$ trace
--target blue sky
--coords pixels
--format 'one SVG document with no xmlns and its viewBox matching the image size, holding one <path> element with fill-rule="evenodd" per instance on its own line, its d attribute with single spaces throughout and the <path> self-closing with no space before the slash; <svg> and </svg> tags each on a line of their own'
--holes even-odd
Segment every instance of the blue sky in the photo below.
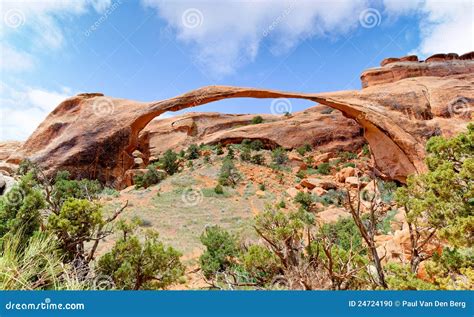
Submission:
<svg viewBox="0 0 474 317">
<path fill-rule="evenodd" d="M 25 140 L 44 118 L 61 100 L 81 92 L 101 92 L 109 96 L 146 101 L 168 98 L 202 86 L 215 84 L 260 87 L 293 91 L 318 92 L 360 88 L 359 75 L 364 69 L 377 66 L 383 58 L 414 53 L 423 58 L 438 52 L 455 52 L 461 54 L 474 49 L 473 1 L 358 1 L 157 1 L 153 0 L 131 1 L 122 0 L 32 1 L 1 1 L 0 101 L 1 119 L 0 140 L 14 139 Z M 215 111 L 233 113 L 270 113 L 270 100 L 233 99 L 201 106 L 187 111 Z M 312 105 L 308 102 L 292 100 L 288 110 L 297 111 Z"/>
</svg>

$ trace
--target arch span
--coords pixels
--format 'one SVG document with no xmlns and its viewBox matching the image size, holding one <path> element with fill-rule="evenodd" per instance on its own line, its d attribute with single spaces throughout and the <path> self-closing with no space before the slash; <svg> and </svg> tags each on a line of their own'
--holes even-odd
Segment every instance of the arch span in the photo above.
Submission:
<svg viewBox="0 0 474 317">
<path fill-rule="evenodd" d="M 426 89 L 431 96 L 441 93 L 447 98 L 453 94 L 458 94 L 459 82 L 454 81 L 448 86 L 439 84 L 441 79 L 422 77 L 371 87 L 358 91 L 346 91 L 320 94 L 287 92 L 263 89 L 225 86 L 211 86 L 198 89 L 173 98 L 154 102 L 140 102 L 106 97 L 99 94 L 83 94 L 70 98 L 59 105 L 38 128 L 23 146 L 19 154 L 9 159 L 17 162 L 23 157 L 29 157 L 42 165 L 48 174 L 65 168 L 78 177 L 94 177 L 120 188 L 120 181 L 124 174 L 134 163 L 130 154 L 136 149 L 140 131 L 154 118 L 167 111 L 175 111 L 229 98 L 296 98 L 305 99 L 328 106 L 341 111 L 346 116 L 355 120 L 364 128 L 365 136 L 371 147 L 378 169 L 393 179 L 404 182 L 408 174 L 424 171 L 424 146 L 426 139 L 430 136 L 442 133 L 433 114 L 423 115 L 432 110 L 435 104 L 426 102 Z M 465 119 L 458 122 L 466 123 Z"/>
</svg>

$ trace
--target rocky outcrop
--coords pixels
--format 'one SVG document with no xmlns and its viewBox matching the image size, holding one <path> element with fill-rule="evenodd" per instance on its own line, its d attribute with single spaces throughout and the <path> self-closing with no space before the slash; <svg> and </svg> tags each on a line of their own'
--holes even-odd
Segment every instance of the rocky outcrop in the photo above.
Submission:
<svg viewBox="0 0 474 317">
<path fill-rule="evenodd" d="M 4 142 L 0 142 L 0 162 L 5 160 L 12 154 L 20 148 L 22 144 L 22 142 L 16 141 L 2 141 Z"/>
<path fill-rule="evenodd" d="M 6 160 L 13 154 L 22 146 L 22 142 L 16 141 L 4 141 L 0 143 L 0 174 L 7 175 L 13 175 L 17 169 L 18 161 L 7 163 Z"/>
<path fill-rule="evenodd" d="M 151 121 L 139 135 L 139 149 L 151 157 L 157 157 L 167 150 L 172 149 L 178 151 L 187 147 L 191 144 L 218 144 L 240 143 L 244 139 L 257 139 L 270 148 L 281 146 L 288 149 L 292 149 L 309 143 L 321 152 L 356 151 L 364 142 L 361 128 L 354 120 L 346 118 L 339 112 L 323 106 L 316 106 L 303 111 L 294 113 L 290 116 L 272 115 L 261 115 L 265 121 L 260 124 L 252 124 L 252 119 L 256 114 L 247 114 L 241 115 L 214 113 L 189 113 L 170 118 Z"/>
<path fill-rule="evenodd" d="M 167 111 L 176 111 L 223 99 L 248 97 L 253 98 L 295 98 L 306 99 L 339 110 L 347 117 L 355 120 L 364 130 L 364 136 L 369 143 L 378 169 L 389 178 L 404 182 L 407 175 L 425 170 L 424 160 L 426 139 L 435 135 L 451 135 L 465 129 L 471 117 L 474 98 L 474 69 L 470 66 L 471 60 L 453 60 L 460 65 L 447 68 L 456 70 L 427 76 L 425 72 L 413 72 L 413 76 L 386 83 L 370 85 L 360 91 L 345 91 L 321 94 L 284 92 L 264 89 L 218 86 L 204 87 L 170 99 L 146 103 L 106 97 L 96 94 L 75 96 L 61 103 L 46 119 L 26 142 L 18 153 L 10 156 L 9 161 L 17 161 L 24 157 L 29 157 L 43 166 L 47 174 L 62 169 L 68 169 L 74 176 L 96 178 L 113 186 L 120 187 L 126 171 L 134 166 L 133 152 L 139 147 L 140 133 L 155 117 Z M 423 67 L 443 64 L 439 62 L 429 63 L 425 62 Z M 410 72 L 412 60 L 408 64 L 406 72 Z M 384 66 L 389 67 L 395 62 Z"/>
<path fill-rule="evenodd" d="M 429 76 L 442 77 L 460 74 L 464 74 L 470 72 L 474 72 L 474 51 L 460 56 L 454 53 L 448 54 L 437 54 L 430 57 L 423 61 L 418 61 L 418 57 L 414 55 L 407 56 L 400 58 L 386 58 L 380 63 L 381 67 L 369 69 L 362 73 L 361 78 L 363 88 L 382 84 L 395 82 L 402 79 L 407 78 L 425 76 Z"/>
</svg>

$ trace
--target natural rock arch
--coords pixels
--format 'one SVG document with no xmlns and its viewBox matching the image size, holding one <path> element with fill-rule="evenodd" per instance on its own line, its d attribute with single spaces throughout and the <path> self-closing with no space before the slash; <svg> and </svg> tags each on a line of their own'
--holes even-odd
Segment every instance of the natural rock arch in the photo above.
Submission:
<svg viewBox="0 0 474 317">
<path fill-rule="evenodd" d="M 121 181 L 124 174 L 133 164 L 131 154 L 137 146 L 139 133 L 152 119 L 167 111 L 175 111 L 229 98 L 294 98 L 305 99 L 340 110 L 346 117 L 353 118 L 364 128 L 365 136 L 371 147 L 378 170 L 392 178 L 404 182 L 408 174 L 424 171 L 425 142 L 430 136 L 442 134 L 447 135 L 463 130 L 470 119 L 474 94 L 473 89 L 474 75 L 470 68 L 466 68 L 467 74 L 449 74 L 442 77 L 431 77 L 427 76 L 401 79 L 395 82 L 378 84 L 359 91 L 346 91 L 318 94 L 289 92 L 252 88 L 221 86 L 204 87 L 173 98 L 155 102 L 141 102 L 105 97 L 100 94 L 82 94 L 66 100 L 54 110 L 25 143 L 19 153 L 10 157 L 9 162 L 17 163 L 23 158 L 28 157 L 42 165 L 46 173 L 51 175 L 58 170 L 67 169 L 76 177 L 92 177 L 117 187 L 122 185 Z M 459 114 L 459 102 L 463 111 Z"/>
</svg>

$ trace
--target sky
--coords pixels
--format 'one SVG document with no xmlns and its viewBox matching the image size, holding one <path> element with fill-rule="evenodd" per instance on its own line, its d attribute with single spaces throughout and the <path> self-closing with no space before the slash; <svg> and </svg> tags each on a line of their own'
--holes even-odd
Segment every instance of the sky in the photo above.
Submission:
<svg viewBox="0 0 474 317">
<path fill-rule="evenodd" d="M 361 88 L 359 75 L 365 69 L 378 66 L 383 58 L 417 54 L 421 60 L 435 53 L 464 53 L 474 50 L 474 1 L 394 0 L 340 0 L 324 1 L 310 0 L 238 1 L 80 0 L 12 1 L 0 0 L 0 140 L 25 140 L 54 108 L 63 100 L 78 93 L 100 92 L 108 96 L 144 101 L 162 100 L 206 85 L 234 85 L 302 92 L 321 92 Z M 215 111 L 229 113 L 274 113 L 295 112 L 313 105 L 309 101 L 232 99 L 212 103 L 183 111 Z"/>
</svg>

